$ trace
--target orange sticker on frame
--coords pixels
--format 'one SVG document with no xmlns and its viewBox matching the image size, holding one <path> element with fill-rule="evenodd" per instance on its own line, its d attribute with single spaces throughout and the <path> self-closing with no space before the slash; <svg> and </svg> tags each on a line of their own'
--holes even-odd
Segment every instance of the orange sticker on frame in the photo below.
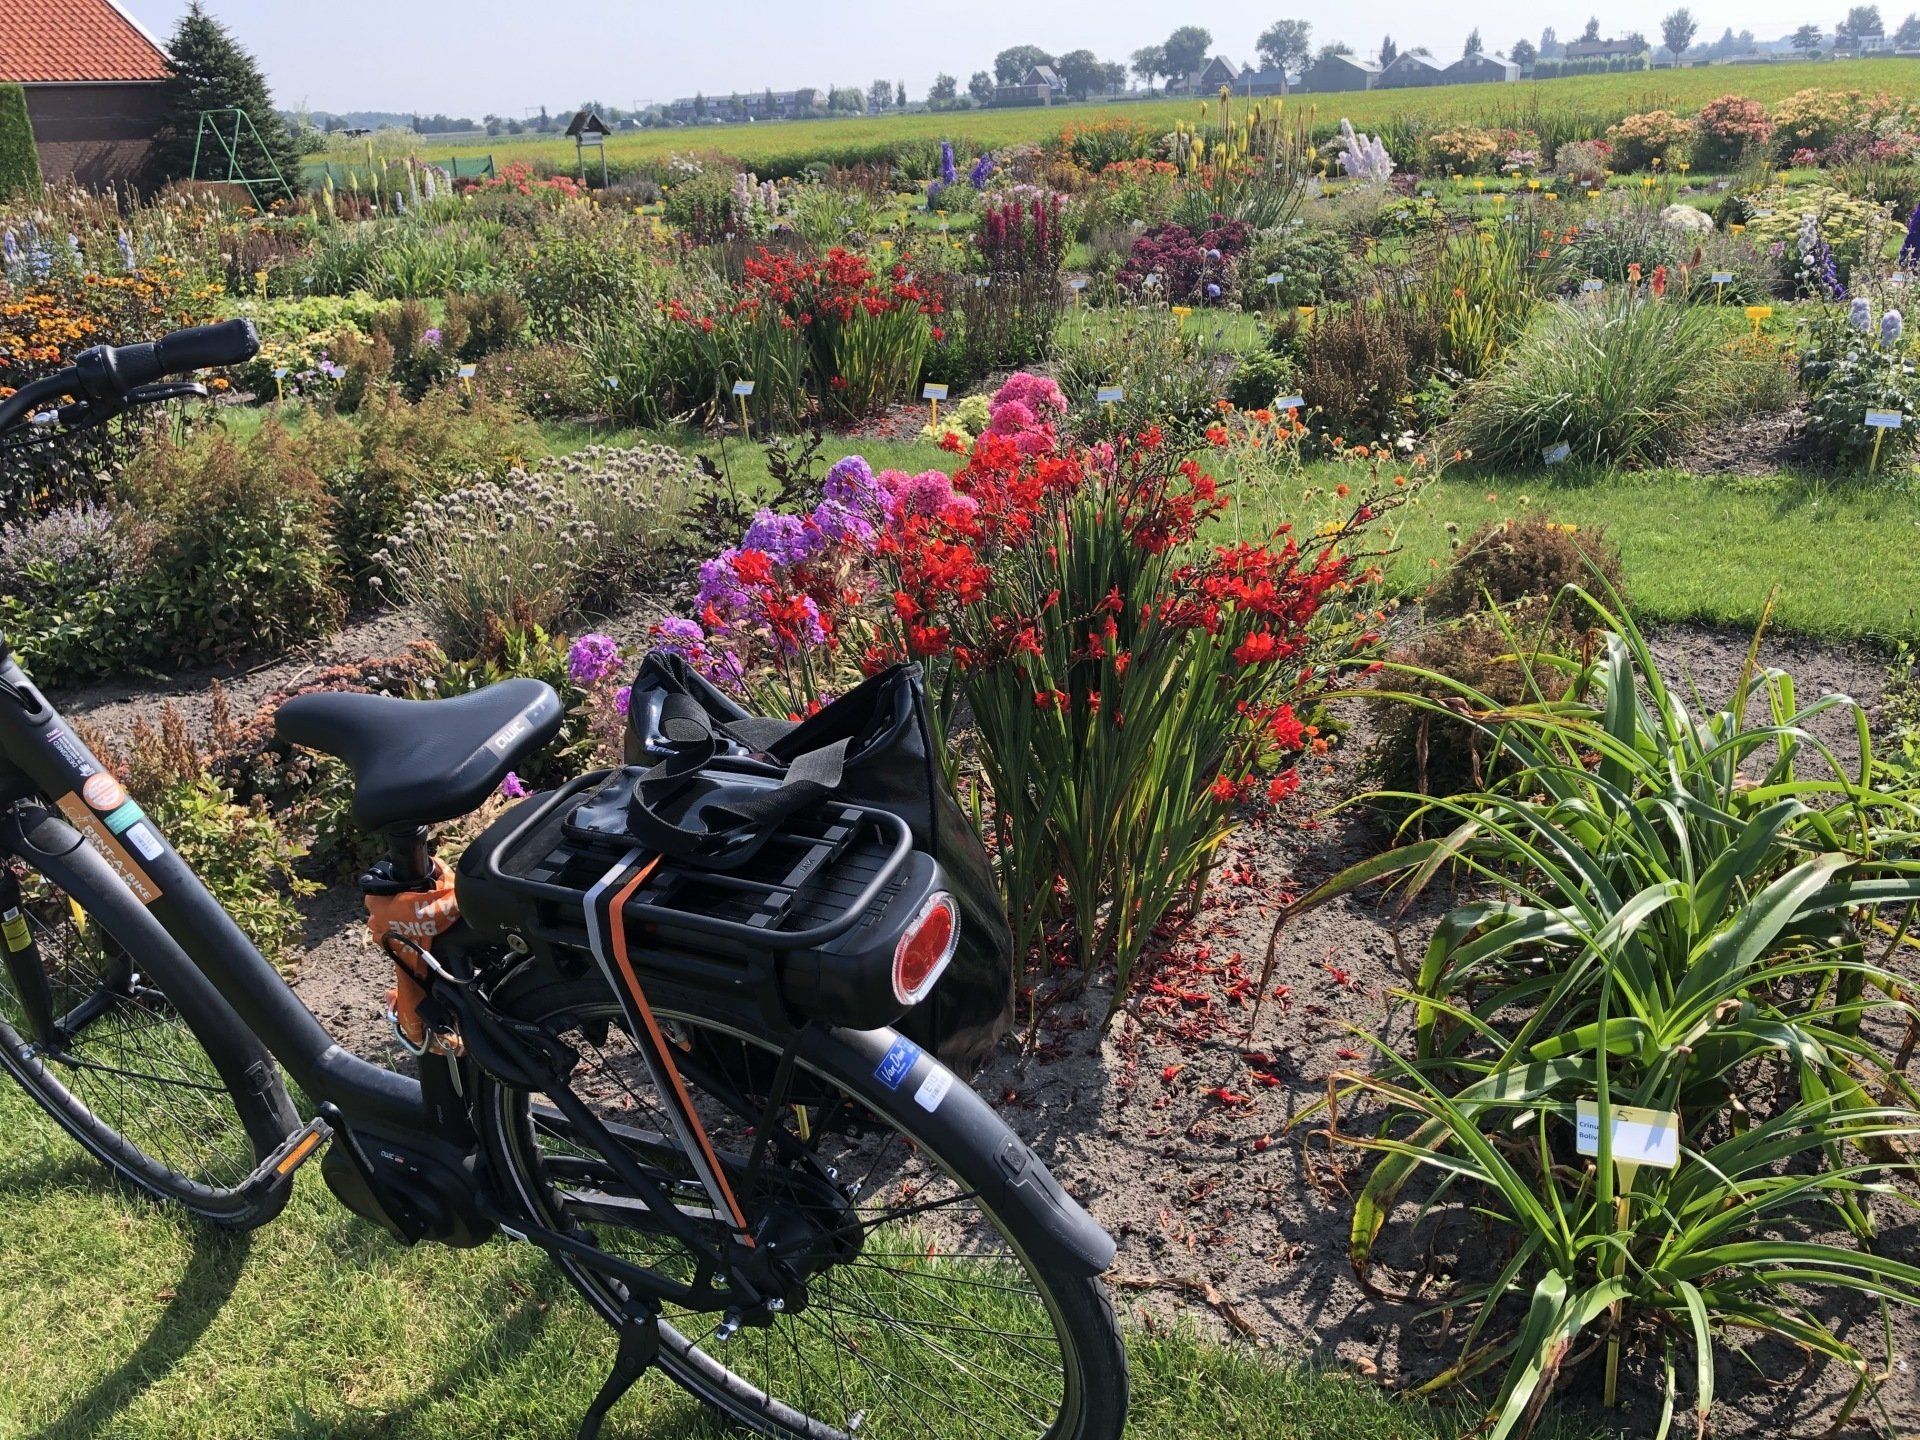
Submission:
<svg viewBox="0 0 1920 1440">
<path fill-rule="evenodd" d="M 110 865 L 142 904 L 150 906 L 161 897 L 162 890 L 78 794 L 67 792 L 56 803 L 68 822 L 86 838 Z"/>
</svg>

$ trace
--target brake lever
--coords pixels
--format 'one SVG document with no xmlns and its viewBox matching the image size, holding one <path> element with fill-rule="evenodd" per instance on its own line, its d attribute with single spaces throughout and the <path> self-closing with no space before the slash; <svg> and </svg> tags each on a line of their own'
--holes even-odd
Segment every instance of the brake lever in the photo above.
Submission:
<svg viewBox="0 0 1920 1440">
<path fill-rule="evenodd" d="M 175 381 L 151 384 L 137 387 L 126 392 L 122 399 L 126 406 L 154 403 L 183 398 L 208 398 L 209 392 L 204 384 L 194 381 Z"/>
</svg>

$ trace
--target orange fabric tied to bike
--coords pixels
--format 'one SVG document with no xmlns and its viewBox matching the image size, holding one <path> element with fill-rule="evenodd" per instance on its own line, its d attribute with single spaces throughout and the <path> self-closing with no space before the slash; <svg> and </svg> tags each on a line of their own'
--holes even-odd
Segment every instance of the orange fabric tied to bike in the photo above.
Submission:
<svg viewBox="0 0 1920 1440">
<path fill-rule="evenodd" d="M 364 895 L 372 937 L 395 962 L 395 985 L 386 995 L 402 1035 L 414 1046 L 425 1046 L 428 1030 L 418 1008 L 425 998 L 428 973 L 420 953 L 431 948 L 431 942 L 459 920 L 454 875 L 444 862 L 436 858 L 430 886 L 389 895 Z"/>
</svg>

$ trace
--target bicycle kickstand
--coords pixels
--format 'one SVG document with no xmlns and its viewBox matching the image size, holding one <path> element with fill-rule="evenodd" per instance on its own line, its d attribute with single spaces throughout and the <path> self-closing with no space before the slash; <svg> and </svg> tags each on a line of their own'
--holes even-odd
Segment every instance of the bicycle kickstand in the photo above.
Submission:
<svg viewBox="0 0 1920 1440">
<path fill-rule="evenodd" d="M 630 1300 L 618 1330 L 619 1340 L 613 1368 L 582 1420 L 576 1434 L 576 1440 L 597 1440 L 607 1414 L 655 1362 L 658 1353 L 659 1323 L 657 1310 Z"/>
</svg>

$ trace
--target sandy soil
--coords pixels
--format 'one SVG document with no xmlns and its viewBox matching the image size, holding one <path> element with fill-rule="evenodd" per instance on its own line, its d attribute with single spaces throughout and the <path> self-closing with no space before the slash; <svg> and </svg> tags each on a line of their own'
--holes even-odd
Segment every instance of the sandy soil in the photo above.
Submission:
<svg viewBox="0 0 1920 1440">
<path fill-rule="evenodd" d="M 1365 1065 L 1373 1038 L 1397 1042 L 1406 1027 L 1388 992 L 1402 982 L 1400 955 L 1417 955 L 1445 897 L 1400 918 L 1364 897 L 1314 911 L 1286 927 L 1264 993 L 1257 982 L 1277 907 L 1380 844 L 1364 812 L 1322 813 L 1352 789 L 1366 726 L 1362 715 L 1341 759 L 1310 782 L 1291 821 L 1240 834 L 1216 868 L 1201 916 L 1153 957 L 1154 981 L 1133 1010 L 1102 1034 L 1103 990 L 1046 1013 L 1031 1050 L 995 1058 L 976 1081 L 1121 1243 L 1112 1278 L 1119 1302 L 1151 1325 L 1182 1316 L 1216 1332 L 1383 1377 L 1419 1377 L 1453 1359 L 1455 1345 L 1413 1305 L 1376 1301 L 1357 1284 L 1347 1259 L 1348 1194 L 1365 1167 L 1356 1151 L 1331 1151 L 1317 1119 L 1288 1128 L 1325 1097 L 1329 1071 Z M 366 939 L 357 895 L 339 887 L 306 903 L 307 952 L 296 973 L 298 992 L 340 1039 L 370 1055 L 398 1059 L 379 1016 L 388 970 Z M 1832 1417 L 1838 1391 L 1829 1379 L 1776 1386 L 1799 1375 L 1798 1356 L 1762 1349 L 1716 1417 L 1720 1434 L 1818 1434 Z M 362 620 L 316 652 L 221 677 L 238 700 L 251 701 L 329 662 L 403 649 L 415 628 L 404 613 Z M 1791 639 L 1768 642 L 1763 659 L 1793 671 L 1802 698 L 1839 690 L 1872 707 L 1879 699 L 1885 663 L 1873 656 Z M 157 685 L 100 687 L 53 697 L 68 711 L 116 733 L 169 698 L 203 720 L 208 673 Z M 1711 698 L 1725 695 L 1746 656 L 1746 637 L 1681 627 L 1660 633 L 1655 648 Z M 1884 1391 L 1902 1434 L 1920 1427 L 1920 1326 L 1901 1324 L 1895 1378 Z M 1628 1431 L 1651 1432 L 1657 1375 L 1634 1376 Z M 1852 756 L 1852 728 L 1834 716 L 1818 728 L 1842 758 Z M 1866 1343 L 1878 1334 L 1876 1317 L 1847 1311 L 1831 1318 Z M 1889 1254 L 1920 1252 L 1912 1220 L 1888 1233 Z M 626 639 L 645 633 L 638 616 L 603 626 Z"/>
</svg>

